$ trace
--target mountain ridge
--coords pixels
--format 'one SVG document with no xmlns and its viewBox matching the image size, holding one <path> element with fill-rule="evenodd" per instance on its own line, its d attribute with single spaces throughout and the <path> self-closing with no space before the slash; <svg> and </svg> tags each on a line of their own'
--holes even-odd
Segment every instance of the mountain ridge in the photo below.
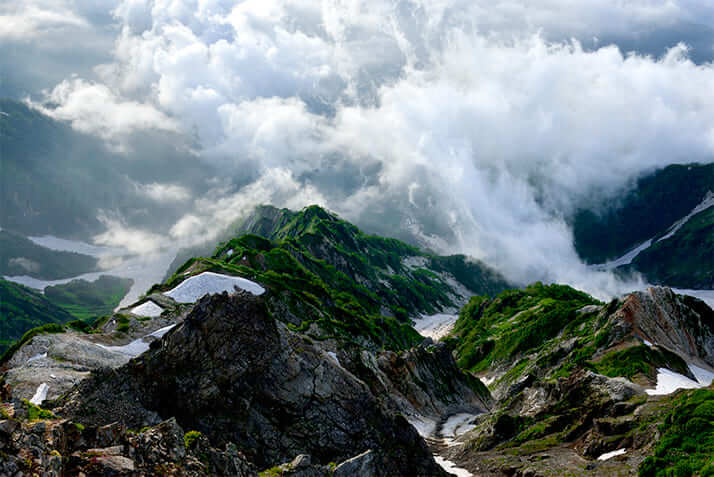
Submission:
<svg viewBox="0 0 714 477">
<path fill-rule="evenodd" d="M 274 240 L 249 232 L 221 243 L 210 257 L 194 257 L 136 302 L 83 329 L 62 328 L 53 334 L 33 333 L 2 363 L 6 417 L 0 427 L 0 444 L 20 455 L 41 455 L 34 467 L 17 460 L 0 461 L 8 469 L 32 471 L 57 466 L 66 470 L 124 475 L 168 468 L 178 475 L 255 475 L 258 469 L 269 475 L 443 475 L 430 454 L 435 453 L 474 475 L 543 475 L 553 469 L 590 475 L 639 474 L 661 477 L 658 470 L 704 472 L 708 467 L 714 440 L 685 441 L 686 420 L 697 418 L 701 436 L 714 436 L 714 416 L 703 406 L 714 397 L 705 380 L 714 377 L 714 311 L 701 301 L 658 287 L 604 303 L 566 285 L 537 283 L 515 290 L 487 268 L 461 257 L 439 257 L 394 239 L 370 236 L 318 206 L 296 212 L 265 208 L 247 227 Z M 453 311 L 467 299 L 450 334 L 438 343 L 419 335 L 411 325 L 428 313 Z M 36 438 L 36 420 L 62 436 L 62 453 L 73 456 L 65 465 L 52 459 L 53 442 Z M 468 288 L 464 274 L 482 286 L 480 295 Z M 677 423 L 664 434 L 656 430 L 669 421 Z M 699 389 L 674 391 L 672 382 Z M 693 450 L 690 457 L 682 457 L 682 446 Z M 22 400 L 31 398 L 47 410 Z"/>
</svg>

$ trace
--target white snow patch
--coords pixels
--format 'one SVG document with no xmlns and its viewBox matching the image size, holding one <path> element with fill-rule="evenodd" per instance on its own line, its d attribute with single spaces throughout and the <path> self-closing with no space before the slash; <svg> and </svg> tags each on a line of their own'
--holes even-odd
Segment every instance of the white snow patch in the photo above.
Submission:
<svg viewBox="0 0 714 477">
<path fill-rule="evenodd" d="M 449 461 L 438 455 L 434 455 L 434 458 L 437 464 L 441 466 L 446 471 L 459 477 L 472 477 L 472 474 L 468 470 L 461 468 L 457 467 L 453 462 Z"/>
<path fill-rule="evenodd" d="M 30 398 L 30 402 L 38 406 L 42 404 L 42 402 L 46 399 L 49 388 L 48 383 L 41 383 L 38 387 L 35 393 L 31 399 Z"/>
<path fill-rule="evenodd" d="M 496 376 L 494 375 L 495 376 L 479 378 L 484 385 L 489 386 L 496 380 Z"/>
<path fill-rule="evenodd" d="M 162 337 L 169 331 L 174 327 L 176 326 L 176 324 L 172 324 L 165 327 L 159 329 L 153 332 L 146 336 L 152 336 L 157 338 L 161 338 Z"/>
<path fill-rule="evenodd" d="M 457 319 L 457 315 L 453 314 L 441 313 L 427 316 L 423 315 L 420 319 L 415 320 L 415 323 L 414 327 L 422 336 L 431 338 L 436 341 L 445 336 L 451 331 Z"/>
<path fill-rule="evenodd" d="M 442 427 L 440 432 L 443 438 L 455 438 L 477 427 L 471 423 L 477 415 L 468 413 L 458 413 L 449 417 Z"/>
<path fill-rule="evenodd" d="M 692 364 L 688 364 L 689 368 L 692 373 L 700 384 L 703 386 L 707 386 L 711 385 L 714 380 L 714 372 L 697 366 Z"/>
<path fill-rule="evenodd" d="M 121 354 L 132 357 L 132 358 L 140 355 L 148 350 L 150 346 L 149 342 L 145 341 L 145 338 L 150 337 L 160 338 L 176 325 L 172 324 L 155 331 L 141 338 L 135 340 L 123 346 L 108 346 L 97 343 L 98 346 L 108 351 Z"/>
<path fill-rule="evenodd" d="M 670 228 L 668 233 L 659 239 L 658 238 L 658 242 L 665 240 L 671 237 L 685 224 L 695 215 L 709 208 L 710 207 L 714 206 L 714 195 L 710 190 L 703 200 L 687 215 L 678 221 L 673 224 Z"/>
<path fill-rule="evenodd" d="M 643 343 L 647 346 L 651 348 L 652 347 L 654 346 L 653 343 L 645 339 L 643 339 Z"/>
<path fill-rule="evenodd" d="M 624 265 L 630 264 L 635 257 L 641 252 L 651 246 L 653 239 L 648 239 L 633 249 L 616 259 L 602 264 L 592 265 L 592 268 L 599 270 L 610 270 L 618 267 Z"/>
<path fill-rule="evenodd" d="M 435 433 L 437 425 L 436 421 L 422 416 L 411 416 L 406 419 L 415 428 L 420 436 L 424 438 L 432 436 Z"/>
<path fill-rule="evenodd" d="M 225 291 L 232 292 L 235 287 L 245 290 L 255 295 L 262 295 L 266 290 L 258 284 L 250 280 L 240 277 L 219 274 L 212 272 L 204 272 L 200 274 L 190 277 L 173 289 L 163 294 L 168 296 L 180 303 L 192 303 L 207 294 L 212 294 L 221 293 Z"/>
<path fill-rule="evenodd" d="M 135 307 L 130 310 L 134 315 L 146 317 L 156 317 L 160 316 L 163 311 L 163 308 L 159 306 L 152 301 L 148 301 L 144 303 Z"/>
<path fill-rule="evenodd" d="M 658 368 L 657 384 L 655 389 L 648 389 L 644 391 L 650 395 L 665 395 L 670 394 L 679 389 L 691 389 L 703 387 L 701 384 L 681 374 L 677 373 L 665 368 Z"/>
<path fill-rule="evenodd" d="M 617 456 L 622 455 L 626 453 L 626 449 L 622 448 L 617 450 L 605 453 L 601 455 L 597 458 L 597 460 L 604 461 Z"/>
<path fill-rule="evenodd" d="M 41 359 L 42 359 L 47 357 L 47 352 L 39 354 L 38 354 L 31 357 L 27 360 L 27 364 L 28 363 Z"/>
<path fill-rule="evenodd" d="M 327 355 L 330 356 L 339 367 L 342 367 L 340 362 L 335 352 L 327 352 Z"/>
</svg>

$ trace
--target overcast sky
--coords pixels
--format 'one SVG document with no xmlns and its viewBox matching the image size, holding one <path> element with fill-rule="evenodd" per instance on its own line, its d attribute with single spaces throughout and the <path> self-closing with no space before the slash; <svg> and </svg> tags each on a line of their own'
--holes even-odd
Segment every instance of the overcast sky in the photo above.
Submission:
<svg viewBox="0 0 714 477">
<path fill-rule="evenodd" d="M 319 203 L 374 231 L 409 233 L 440 252 L 464 252 L 485 261 L 520 283 L 539 280 L 566 282 L 603 295 L 628 288 L 608 274 L 591 272 L 578 260 L 567 218 L 578 206 L 613 196 L 643 174 L 670 163 L 712 162 L 714 146 L 714 3 L 702 0 L 538 0 L 306 1 L 128 0 L 122 1 L 0 0 L 0 94 L 26 99 L 46 114 L 104 140 L 112 151 L 149 162 L 132 142 L 137 132 L 178 136 L 177 147 L 211 170 L 222 171 L 200 193 L 175 182 L 136 184 L 137 192 L 163 203 L 185 203 L 185 213 L 167 230 L 148 230 L 120 220 L 104 220 L 110 230 L 99 237 L 100 242 L 151 250 L 167 235 L 186 245 L 216 233 L 258 202 L 294 208 Z"/>
</svg>

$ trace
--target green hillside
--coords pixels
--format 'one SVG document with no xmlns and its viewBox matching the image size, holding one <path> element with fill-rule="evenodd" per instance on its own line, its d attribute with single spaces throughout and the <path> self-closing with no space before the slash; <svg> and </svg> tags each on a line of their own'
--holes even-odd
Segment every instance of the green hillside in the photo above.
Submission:
<svg viewBox="0 0 714 477">
<path fill-rule="evenodd" d="M 305 329 L 314 321 L 342 336 L 365 336 L 379 345 L 398 348 L 415 344 L 422 340 L 409 325 L 409 318 L 422 313 L 435 313 L 447 307 L 459 307 L 472 293 L 493 294 L 510 287 L 508 283 L 497 273 L 484 265 L 461 256 L 441 257 L 427 253 L 398 240 L 364 234 L 355 226 L 316 205 L 298 212 L 282 211 L 272 208 L 259 208 L 249 223 L 261 223 L 260 227 L 246 226 L 247 232 L 261 232 L 264 237 L 250 233 L 236 237 L 220 245 L 211 258 L 195 258 L 188 261 L 164 284 L 152 290 L 167 290 L 183 280 L 187 271 L 193 274 L 208 270 L 244 276 L 276 290 L 284 290 L 299 299 L 284 305 L 290 308 L 291 322 Z"/>
<path fill-rule="evenodd" d="M 593 204 L 591 208 L 582 209 L 574 217 L 573 225 L 576 248 L 581 257 L 589 263 L 601 263 L 622 255 L 630 249 L 646 240 L 664 232 L 669 226 L 689 213 L 702 199 L 709 190 L 714 191 L 714 164 L 692 164 L 690 165 L 671 165 L 640 179 L 631 190 L 622 197 L 605 204 Z"/>
<path fill-rule="evenodd" d="M 21 337 L 29 329 L 49 323 L 65 323 L 75 319 L 71 314 L 46 299 L 41 293 L 21 285 L 0 279 L 0 351 L 4 351 L 10 344 Z"/>
<path fill-rule="evenodd" d="M 44 291 L 46 297 L 49 301 L 65 310 L 75 317 L 86 321 L 96 317 L 109 314 L 118 306 L 122 299 L 128 292 L 134 281 L 130 279 L 103 275 L 93 282 L 89 282 L 85 280 L 74 280 L 66 284 L 46 287 Z"/>
<path fill-rule="evenodd" d="M 671 237 L 655 243 L 650 247 L 642 252 L 634 259 L 631 267 L 643 273 L 651 283 L 694 289 L 714 289 L 714 206 L 694 216 Z"/>
</svg>

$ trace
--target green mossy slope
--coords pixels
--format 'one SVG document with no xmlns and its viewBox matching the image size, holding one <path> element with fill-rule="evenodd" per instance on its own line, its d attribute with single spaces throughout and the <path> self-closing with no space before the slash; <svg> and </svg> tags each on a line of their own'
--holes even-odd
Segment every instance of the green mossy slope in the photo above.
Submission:
<svg viewBox="0 0 714 477">
<path fill-rule="evenodd" d="M 500 363 L 516 362 L 519 356 L 531 353 L 547 346 L 552 339 L 571 335 L 585 337 L 595 332 L 592 313 L 577 313 L 578 310 L 588 305 L 600 304 L 597 300 L 584 293 L 564 285 L 546 285 L 537 282 L 523 290 L 512 290 L 506 291 L 491 299 L 479 296 L 473 297 L 461 311 L 452 334 L 457 337 L 456 350 L 459 364 L 464 368 L 475 372 L 482 371 Z"/>
<path fill-rule="evenodd" d="M 43 295 L 36 291 L 15 283 L 0 279 L 0 351 L 6 349 L 12 342 L 21 338 L 23 334 L 32 328 L 49 323 L 54 324 L 64 323 L 75 319 L 71 314 L 47 300 Z"/>
<path fill-rule="evenodd" d="M 118 306 L 122 299 L 128 292 L 134 281 L 130 279 L 103 275 L 93 282 L 89 282 L 85 280 L 74 280 L 66 284 L 46 287 L 44 291 L 46 298 L 56 305 L 62 308 L 77 318 L 85 321 L 111 313 Z"/>
<path fill-rule="evenodd" d="M 252 233 L 243 234 L 220 245 L 211 258 L 190 259 L 162 286 L 155 287 L 152 291 L 165 291 L 186 278 L 185 271 L 193 274 L 208 270 L 238 275 L 255 280 L 271 289 L 283 308 L 283 319 L 306 331 L 313 322 L 343 338 L 365 339 L 376 345 L 394 349 L 404 349 L 421 341 L 421 337 L 410 327 L 409 318 L 422 313 L 434 313 L 446 307 L 457 306 L 462 298 L 459 294 L 475 288 L 479 293 L 495 293 L 507 288 L 507 283 L 494 271 L 463 256 L 441 257 L 426 253 L 402 241 L 365 234 L 353 225 L 317 206 L 310 206 L 297 213 L 263 206 L 243 227 Z"/>
</svg>

